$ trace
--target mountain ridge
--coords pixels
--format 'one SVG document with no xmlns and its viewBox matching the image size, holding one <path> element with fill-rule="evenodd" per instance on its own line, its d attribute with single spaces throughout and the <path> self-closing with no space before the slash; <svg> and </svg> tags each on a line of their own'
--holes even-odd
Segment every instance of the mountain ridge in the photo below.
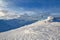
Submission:
<svg viewBox="0 0 60 40">
<path fill-rule="evenodd" d="M 23 27 L 13 30 L 1 33 L 0 34 L 0 40 L 5 40 L 3 39 L 8 40 L 29 40 L 27 39 L 32 40 L 59 40 L 60 39 L 59 35 L 60 37 L 60 24 L 59 26 L 60 22 L 51 22 L 47 20 L 42 20 L 44 21 L 40 21 L 30 24 L 31 25 L 27 25 Z"/>
</svg>

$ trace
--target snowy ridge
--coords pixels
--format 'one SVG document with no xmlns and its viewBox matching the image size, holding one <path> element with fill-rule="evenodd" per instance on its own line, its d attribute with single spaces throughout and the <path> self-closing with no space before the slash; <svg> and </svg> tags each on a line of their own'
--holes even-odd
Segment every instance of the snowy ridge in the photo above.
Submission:
<svg viewBox="0 0 60 40">
<path fill-rule="evenodd" d="M 48 17 L 49 20 L 45 19 L 47 20 L 39 21 L 38 22 L 28 25 L 27 25 L 23 27 L 9 31 L 1 33 L 0 34 L 0 40 L 60 40 L 60 22 L 50 22 L 52 21 L 49 21 L 53 19 L 49 19 L 52 17 Z"/>
</svg>

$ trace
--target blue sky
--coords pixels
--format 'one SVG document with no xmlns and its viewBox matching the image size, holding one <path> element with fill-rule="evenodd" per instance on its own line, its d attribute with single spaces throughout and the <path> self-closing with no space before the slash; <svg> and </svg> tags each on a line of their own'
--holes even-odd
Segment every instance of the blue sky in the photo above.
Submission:
<svg viewBox="0 0 60 40">
<path fill-rule="evenodd" d="M 47 10 L 60 12 L 59 9 L 60 11 L 60 0 L 0 0 L 0 8 L 3 9 L 16 10 L 20 10 L 18 11 L 25 10 Z"/>
<path fill-rule="evenodd" d="M 8 2 L 10 7 L 17 7 L 20 8 L 18 7 L 29 8 L 49 8 L 56 7 L 60 7 L 60 0 L 6 0 L 6 2 Z"/>
</svg>

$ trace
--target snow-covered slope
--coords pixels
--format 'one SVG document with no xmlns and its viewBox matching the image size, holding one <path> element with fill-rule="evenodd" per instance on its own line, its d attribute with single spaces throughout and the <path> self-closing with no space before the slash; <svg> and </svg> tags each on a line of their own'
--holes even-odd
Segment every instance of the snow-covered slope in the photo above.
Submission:
<svg viewBox="0 0 60 40">
<path fill-rule="evenodd" d="M 0 32 L 2 32 L 10 30 L 21 27 L 22 26 L 30 24 L 37 21 L 37 20 L 34 19 L 36 18 L 33 18 L 30 16 L 26 14 L 24 14 L 22 15 L 14 12 L 2 10 L 0 10 Z"/>
<path fill-rule="evenodd" d="M 20 15 L 20 17 L 14 16 L 13 17 L 14 13 L 13 15 L 11 14 L 12 15 L 6 14 L 4 15 L 6 16 L 1 16 L 0 21 L 0 32 L 2 32 L 14 29 L 18 28 L 22 26 L 30 24 L 37 21 L 38 20 L 36 20 L 30 16 L 26 15 Z M 17 15 L 19 14 L 14 14 Z M 16 17 L 16 18 L 15 19 L 15 17 Z"/>
<path fill-rule="evenodd" d="M 45 20 L 39 21 L 34 23 L 30 25 L 27 25 L 23 27 L 9 31 L 0 33 L 0 40 L 60 40 L 60 22 L 53 22 L 49 21 L 51 20 L 49 16 L 47 21 L 47 19 Z"/>
</svg>

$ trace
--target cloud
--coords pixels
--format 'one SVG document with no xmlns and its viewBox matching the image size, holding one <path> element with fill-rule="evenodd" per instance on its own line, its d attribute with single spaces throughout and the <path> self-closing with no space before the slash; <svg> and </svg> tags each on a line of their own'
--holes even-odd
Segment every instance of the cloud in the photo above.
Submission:
<svg viewBox="0 0 60 40">
<path fill-rule="evenodd" d="M 10 11 L 12 12 L 8 11 L 2 10 L 0 12 L 0 19 L 8 20 L 11 19 L 16 19 L 20 17 L 20 15 L 15 13 L 16 12 Z"/>
<path fill-rule="evenodd" d="M 44 13 L 44 12 L 52 13 L 53 14 L 54 12 L 57 12 L 57 13 L 60 12 L 60 11 L 58 11 L 58 9 L 60 10 L 59 8 L 56 10 L 56 8 L 54 8 L 54 10 L 52 8 L 47 10 L 43 8 L 40 9 L 40 8 L 35 8 L 33 7 L 33 8 L 28 8 L 30 3 L 31 4 L 30 6 L 35 5 L 37 3 L 41 2 L 41 3 L 45 1 L 39 1 L 39 0 L 37 1 L 36 0 L 0 0 L 0 11 L 3 10 L 5 11 L 5 10 L 9 12 L 10 11 L 10 13 L 8 13 L 13 15 L 14 13 L 17 13 L 18 14 L 19 13 L 19 14 L 24 14 L 24 13 L 27 13 L 28 15 L 34 15 L 34 14 Z M 33 4 L 31 4 L 32 2 Z M 27 6 L 26 4 L 28 4 Z M 15 12 L 13 13 L 13 12 Z M 35 3 L 35 4 L 34 4 Z M 25 6 L 26 6 L 26 7 Z M 28 6 L 28 7 L 27 7 Z M 52 10 L 52 11 L 51 10 Z M 55 10 L 55 11 L 54 10 Z M 53 12 L 53 13 L 52 12 Z"/>
<path fill-rule="evenodd" d="M 4 7 L 7 6 L 8 3 L 4 0 L 0 0 L 0 7 Z"/>
<path fill-rule="evenodd" d="M 0 10 L 5 10 L 7 8 L 8 2 L 7 4 L 6 0 L 0 0 Z"/>
<path fill-rule="evenodd" d="M 6 15 L 2 12 L 0 12 L 0 17 L 3 16 L 4 16 Z"/>
</svg>

